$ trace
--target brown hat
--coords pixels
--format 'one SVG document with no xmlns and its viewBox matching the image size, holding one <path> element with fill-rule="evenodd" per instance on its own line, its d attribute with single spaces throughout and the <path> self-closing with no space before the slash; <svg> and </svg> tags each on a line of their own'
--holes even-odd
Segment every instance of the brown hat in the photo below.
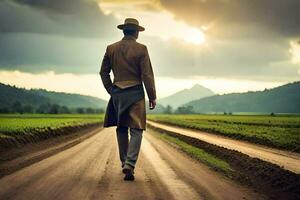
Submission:
<svg viewBox="0 0 300 200">
<path fill-rule="evenodd" d="M 138 20 L 137 20 L 133 18 L 126 18 L 124 24 L 118 25 L 117 27 L 122 30 L 126 29 L 127 30 L 133 30 L 144 31 L 145 29 L 144 27 L 140 26 L 139 27 L 139 23 Z"/>
</svg>

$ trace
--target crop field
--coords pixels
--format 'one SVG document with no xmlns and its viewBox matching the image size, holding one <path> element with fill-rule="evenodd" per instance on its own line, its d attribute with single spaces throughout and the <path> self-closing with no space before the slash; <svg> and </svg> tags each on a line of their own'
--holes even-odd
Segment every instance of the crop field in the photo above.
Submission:
<svg viewBox="0 0 300 200">
<path fill-rule="evenodd" d="M 101 123 L 103 120 L 103 114 L 94 114 L 90 115 L 84 114 L 56 114 L 58 115 L 52 114 L 22 114 L 24 115 L 16 114 L 0 114 L 0 138 L 8 138 L 21 136 L 29 134 L 35 134 L 51 130 L 55 130 L 67 127 L 78 126 L 90 124 Z"/>
<path fill-rule="evenodd" d="M 255 116 L 221 115 L 170 115 L 163 114 L 159 115 L 149 115 L 148 119 L 154 121 L 172 125 L 204 131 L 219 134 L 237 139 L 245 140 L 251 142 L 278 148 L 291 150 L 296 152 L 300 152 L 300 116 L 261 116 L 263 115 Z"/>
</svg>

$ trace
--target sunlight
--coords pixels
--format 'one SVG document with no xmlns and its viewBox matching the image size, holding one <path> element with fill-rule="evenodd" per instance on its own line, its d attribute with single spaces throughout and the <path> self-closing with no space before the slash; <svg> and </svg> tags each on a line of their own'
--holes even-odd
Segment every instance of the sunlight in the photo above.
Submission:
<svg viewBox="0 0 300 200">
<path fill-rule="evenodd" d="M 174 14 L 166 10 L 160 5 L 159 1 L 116 1 L 106 0 L 99 2 L 99 6 L 102 12 L 106 14 L 106 15 L 111 14 L 121 21 L 120 22 L 121 24 L 126 17 L 133 17 L 139 20 L 141 25 L 145 26 L 146 30 L 143 34 L 151 36 L 159 37 L 165 41 L 173 39 L 177 39 L 193 45 L 198 45 L 202 44 L 206 41 L 205 38 L 204 29 L 200 29 L 193 27 L 186 23 L 175 18 Z"/>
<path fill-rule="evenodd" d="M 199 30 L 195 28 L 193 28 L 186 33 L 186 37 L 183 39 L 187 42 L 189 42 L 197 45 L 202 44 L 205 42 L 205 35 Z"/>
<path fill-rule="evenodd" d="M 300 43 L 298 42 L 291 42 L 290 45 L 291 45 L 290 52 L 292 56 L 292 62 L 295 64 L 300 64 Z"/>
</svg>

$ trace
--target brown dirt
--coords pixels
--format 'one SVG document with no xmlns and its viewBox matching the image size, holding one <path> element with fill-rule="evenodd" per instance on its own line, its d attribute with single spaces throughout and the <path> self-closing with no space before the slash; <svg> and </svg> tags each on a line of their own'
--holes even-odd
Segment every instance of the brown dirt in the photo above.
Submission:
<svg viewBox="0 0 300 200">
<path fill-rule="evenodd" d="M 184 199 L 194 200 L 205 199 L 214 199 L 219 200 L 223 199 L 232 200 L 250 199 L 257 200 L 267 199 L 264 195 L 259 194 L 246 186 L 243 186 L 213 171 L 206 166 L 194 160 L 163 141 L 158 139 L 152 135 L 150 131 L 144 132 L 144 137 L 141 151 L 135 171 L 136 180 L 133 182 L 124 182 L 119 159 L 114 128 L 108 128 L 101 131 L 89 138 L 74 146 L 54 155 L 4 177 L 0 179 L 0 199 L 62 199 L 66 200 L 70 199 L 74 200 L 78 199 L 82 200 L 87 199 L 122 200 L 175 199 L 179 200 Z"/>
<path fill-rule="evenodd" d="M 48 139 L 36 140 L 27 140 L 28 143 L 9 143 L 12 144 L 16 144 L 16 146 L 9 146 L 0 152 L 0 178 L 4 176 L 12 173 L 22 168 L 30 165 L 33 163 L 37 162 L 75 145 L 90 137 L 102 129 L 99 125 L 94 124 L 94 125 L 72 128 L 65 129 L 58 135 L 51 135 L 52 137 L 48 136 L 47 135 Z"/>
<path fill-rule="evenodd" d="M 299 154 L 300 152 L 300 146 L 298 145 L 285 145 L 285 146 L 281 144 L 272 142 L 272 141 L 257 137 L 250 136 L 241 134 L 227 134 L 219 130 L 208 128 L 203 128 L 197 127 L 197 128 L 187 125 L 178 125 L 173 123 L 167 122 L 162 122 L 158 120 L 148 120 L 148 122 L 154 122 L 180 128 L 191 129 L 189 130 L 199 131 L 212 134 L 243 141 L 256 144 L 267 146 L 271 148 L 282 149 L 280 150 L 294 152 Z M 244 125 L 257 126 L 262 125 L 268 127 L 274 127 L 274 126 L 278 127 L 282 127 L 283 125 L 279 124 L 274 125 L 274 124 L 251 123 L 247 123 L 222 121 L 222 123 L 239 124 Z M 296 128 L 300 128 L 300 125 L 284 125 L 286 127 Z M 207 120 L 209 121 L 216 122 L 216 120 Z"/>
<path fill-rule="evenodd" d="M 198 139 L 202 141 L 222 147 L 229 149 L 238 151 L 242 153 L 250 156 L 254 158 L 258 158 L 265 161 L 275 164 L 295 173 L 298 174 L 300 173 L 300 154 L 298 153 L 276 149 L 257 144 L 251 143 L 244 141 L 214 134 L 185 128 L 174 126 L 167 125 L 155 122 L 149 121 L 148 124 L 165 130 L 177 133 L 194 138 Z"/>
<path fill-rule="evenodd" d="M 170 135 L 170 136 L 175 137 L 189 144 L 199 148 L 203 149 L 207 152 L 214 155 L 219 158 L 229 163 L 236 173 L 231 176 L 232 179 L 244 184 L 248 185 L 265 194 L 272 199 L 278 199 L 289 200 L 300 199 L 300 175 L 286 170 L 274 164 L 255 158 L 249 156 L 237 151 L 214 145 L 210 143 L 205 142 L 198 139 L 174 132 L 148 125 L 148 127 L 158 132 Z"/>
</svg>

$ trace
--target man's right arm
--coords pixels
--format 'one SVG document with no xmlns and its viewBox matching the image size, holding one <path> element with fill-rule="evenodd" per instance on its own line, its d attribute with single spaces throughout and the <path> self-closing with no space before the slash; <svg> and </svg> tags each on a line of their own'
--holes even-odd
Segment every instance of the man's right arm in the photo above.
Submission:
<svg viewBox="0 0 300 200">
<path fill-rule="evenodd" d="M 100 74 L 103 84 L 108 93 L 110 93 L 111 88 L 113 85 L 112 81 L 110 77 L 111 67 L 111 65 L 108 53 L 108 48 L 106 48 L 106 51 L 102 61 L 100 72 L 99 74 Z"/>
</svg>

